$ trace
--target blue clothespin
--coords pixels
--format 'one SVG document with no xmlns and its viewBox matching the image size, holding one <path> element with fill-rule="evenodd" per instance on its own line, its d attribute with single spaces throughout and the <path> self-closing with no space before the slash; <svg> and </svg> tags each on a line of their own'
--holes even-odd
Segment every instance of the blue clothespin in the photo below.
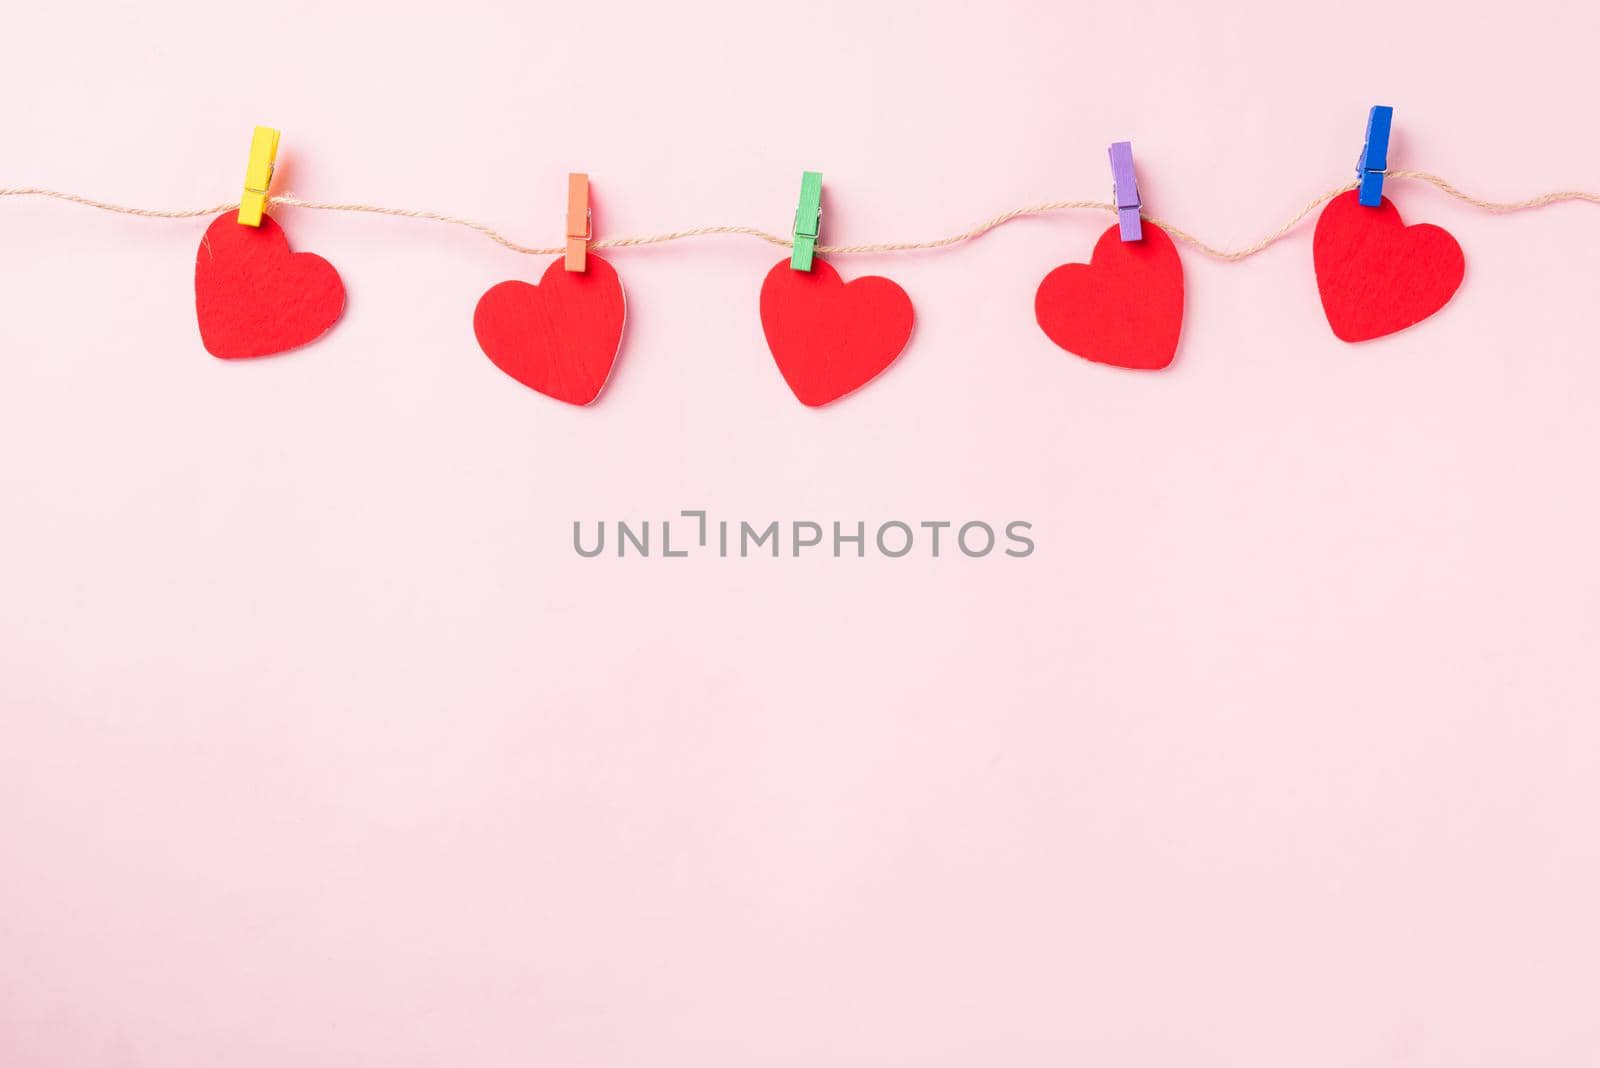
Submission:
<svg viewBox="0 0 1600 1068">
<path fill-rule="evenodd" d="M 1356 173 L 1359 183 L 1359 204 L 1369 207 L 1379 207 L 1382 202 L 1383 181 L 1388 169 L 1388 153 L 1393 111 L 1391 106 L 1373 106 L 1370 111 L 1364 147 L 1358 162 Z"/>
<path fill-rule="evenodd" d="M 1125 242 L 1142 240 L 1140 212 L 1142 206 L 1134 171 L 1131 142 L 1118 142 L 1110 145 L 1108 151 L 1114 182 L 1114 200 L 1118 215 L 1121 240 Z"/>
</svg>

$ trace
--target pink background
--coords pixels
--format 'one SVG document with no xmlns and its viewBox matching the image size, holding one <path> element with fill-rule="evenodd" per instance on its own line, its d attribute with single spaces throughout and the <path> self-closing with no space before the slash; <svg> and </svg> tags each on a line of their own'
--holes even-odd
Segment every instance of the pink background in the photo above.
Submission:
<svg viewBox="0 0 1600 1068">
<path fill-rule="evenodd" d="M 1308 225 L 1265 255 L 1233 267 L 1185 253 L 1190 302 L 1178 364 L 1166 375 L 1121 374 L 1062 353 L 1033 324 L 1032 292 L 1050 267 L 1086 256 L 1106 217 L 1082 214 L 1020 222 L 958 251 L 840 261 L 846 275 L 888 272 L 911 292 L 920 322 L 908 353 L 877 384 L 821 413 L 791 398 L 763 348 L 755 296 L 778 251 L 735 237 L 613 255 L 631 297 L 627 344 L 608 390 L 593 410 L 566 409 L 505 379 L 474 346 L 470 312 L 489 284 L 543 269 L 468 232 L 402 220 L 282 210 L 291 241 L 336 263 L 349 287 L 348 313 L 326 341 L 288 358 L 231 366 L 204 354 L 192 318 L 193 253 L 206 221 L 142 221 L 39 201 L 0 200 L 0 1061 L 35 1066 L 750 1066 L 1578 1066 L 1600 1059 L 1600 752 L 1595 481 L 1600 212 L 1578 205 L 1498 219 L 1413 184 L 1392 189 L 1405 216 L 1451 228 L 1467 251 L 1468 280 L 1445 314 L 1404 335 L 1354 348 L 1332 338 L 1315 297 Z M 214 4 L 164 10 L 31 4 L 10 13 L 0 50 L 6 140 L 0 184 L 43 184 L 146 206 L 192 207 L 236 197 L 253 124 L 285 130 L 279 192 L 462 212 L 539 244 L 559 239 L 567 169 L 591 172 L 602 235 L 727 222 L 787 230 L 803 167 L 826 172 L 829 240 L 935 237 L 1030 201 L 1107 195 L 1106 143 L 1132 138 L 1149 210 L 1218 243 L 1247 244 L 1351 172 L 1369 104 L 1397 105 L 1395 165 L 1431 169 L 1486 197 L 1600 185 L 1593 88 L 1596 5 L 1330 5 L 1316 15 L 1255 3 L 627 4 Z M 1032 520 L 1032 558 L 578 560 L 571 521 L 664 519 L 688 507 L 733 520 Z"/>
</svg>

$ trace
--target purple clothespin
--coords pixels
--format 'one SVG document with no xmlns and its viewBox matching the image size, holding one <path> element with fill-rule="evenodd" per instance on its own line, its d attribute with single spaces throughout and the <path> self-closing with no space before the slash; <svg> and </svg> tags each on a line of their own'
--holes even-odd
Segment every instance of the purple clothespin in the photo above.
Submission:
<svg viewBox="0 0 1600 1068">
<path fill-rule="evenodd" d="M 1118 142 L 1110 145 L 1108 152 L 1114 180 L 1114 199 L 1119 221 L 1121 240 L 1125 242 L 1142 240 L 1142 229 L 1140 217 L 1141 201 L 1134 172 L 1131 142 Z"/>
</svg>

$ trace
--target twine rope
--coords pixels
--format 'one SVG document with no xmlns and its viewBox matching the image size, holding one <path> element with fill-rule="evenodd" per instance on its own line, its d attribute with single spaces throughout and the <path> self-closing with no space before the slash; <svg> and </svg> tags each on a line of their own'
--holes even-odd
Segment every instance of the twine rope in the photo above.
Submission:
<svg viewBox="0 0 1600 1068">
<path fill-rule="evenodd" d="M 935 250 L 970 242 L 1015 219 L 1079 210 L 1115 213 L 1115 206 L 1108 201 L 1075 200 L 1043 202 L 1002 212 L 959 233 L 924 241 L 816 246 L 819 253 L 831 255 L 890 253 Z M 269 197 L 269 204 L 321 211 L 372 214 L 437 222 L 475 231 L 514 253 L 533 255 L 559 255 L 565 246 L 533 247 L 520 244 L 489 225 L 471 219 L 420 209 L 394 208 L 368 204 L 321 202 L 286 195 Z M 1276 229 L 1251 244 L 1233 250 L 1215 246 L 1155 216 L 1144 217 L 1162 228 L 1175 240 L 1208 257 L 1225 262 L 1238 262 L 1260 253 L 1285 237 L 1322 205 L 1357 186 L 1352 181 L 1317 196 Z M 1449 197 L 1494 214 L 1509 214 L 1573 201 L 1600 205 L 1600 193 L 1581 191 L 1555 191 L 1516 201 L 1492 201 L 1469 195 L 1439 176 L 1423 171 L 1394 169 L 1387 177 L 1428 183 Z M 44 197 L 109 212 L 143 218 L 184 219 L 217 215 L 238 209 L 237 200 L 195 209 L 161 210 L 118 205 L 73 193 L 33 187 L 0 188 L 0 197 Z M 589 246 L 595 250 L 646 246 L 708 236 L 733 235 L 755 238 L 782 249 L 793 247 L 790 237 L 748 226 L 702 226 L 649 235 L 595 239 Z"/>
</svg>

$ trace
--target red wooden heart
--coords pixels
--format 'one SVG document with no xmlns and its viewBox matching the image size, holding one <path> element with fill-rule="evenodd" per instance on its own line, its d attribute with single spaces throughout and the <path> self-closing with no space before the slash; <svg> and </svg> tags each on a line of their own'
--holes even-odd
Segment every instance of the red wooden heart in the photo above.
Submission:
<svg viewBox="0 0 1600 1068">
<path fill-rule="evenodd" d="M 905 348 L 915 323 L 912 303 L 902 287 L 887 278 L 868 275 L 845 284 L 832 266 L 818 257 L 810 271 L 793 270 L 787 258 L 774 266 L 765 278 L 760 295 L 760 314 L 767 342 L 785 382 L 803 404 L 818 408 L 859 388 L 885 370 Z"/>
<path fill-rule="evenodd" d="M 478 302 L 473 325 L 480 346 L 493 363 L 512 378 L 548 396 L 575 405 L 588 405 L 599 395 L 608 378 L 620 346 L 625 318 L 625 298 L 618 276 L 609 263 L 590 252 L 584 272 L 568 272 L 560 258 L 550 262 L 537 286 L 521 281 L 505 281 L 490 288 Z"/>
<path fill-rule="evenodd" d="M 1357 191 L 1349 191 L 1331 201 L 1318 219 L 1313 244 L 1315 272 L 1324 310 L 1335 336 L 1347 342 L 1369 340 L 1404 329 L 1436 313 L 1451 299 L 1464 278 L 1464 256 L 1458 243 L 1445 229 L 1429 224 L 1405 226 L 1395 206 L 1385 198 L 1376 209 L 1360 205 Z"/>
<path fill-rule="evenodd" d="M 345 300 L 344 287 L 335 269 L 319 255 L 291 252 L 284 232 L 272 218 L 264 215 L 259 228 L 240 224 L 232 211 L 211 222 L 197 252 L 195 279 L 196 310 L 202 341 L 208 352 L 219 358 L 232 359 L 272 355 L 309 343 L 324 334 L 341 315 Z"/>
<path fill-rule="evenodd" d="M 1057 267 L 1044 278 L 1036 292 L 1036 320 L 1050 339 L 1063 348 L 1089 360 L 1132 369 L 1156 370 L 1167 367 L 1175 357 L 1183 316 L 1183 270 L 1176 248 L 1162 229 L 1146 221 L 1140 241 L 1123 242 L 1116 224 L 1105 231 L 1097 241 L 1089 264 L 1073 263 Z"/>
</svg>

